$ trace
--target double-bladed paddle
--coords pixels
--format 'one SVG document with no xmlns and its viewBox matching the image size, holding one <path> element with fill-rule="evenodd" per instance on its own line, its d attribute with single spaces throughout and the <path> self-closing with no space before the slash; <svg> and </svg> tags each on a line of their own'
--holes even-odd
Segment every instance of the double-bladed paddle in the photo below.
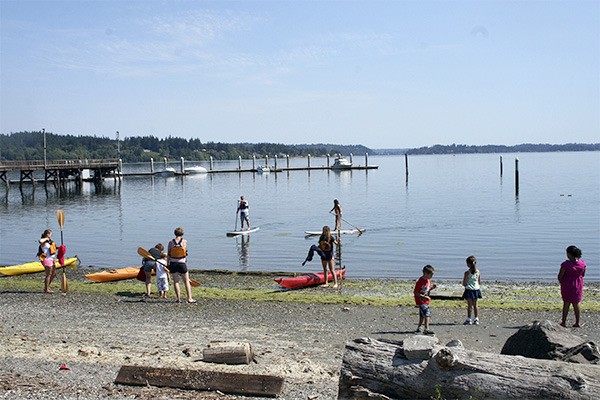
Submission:
<svg viewBox="0 0 600 400">
<path fill-rule="evenodd" d="M 143 256 L 141 257 L 146 258 L 157 262 L 161 262 L 158 260 L 154 257 L 153 257 L 151 253 L 142 247 L 138 247 L 137 251 L 138 255 Z M 199 281 L 189 278 L 190 284 L 192 286 L 197 287 L 201 285 Z"/>
<path fill-rule="evenodd" d="M 57 210 L 57 218 L 60 229 L 61 237 L 61 247 L 63 244 L 63 236 L 64 216 L 64 212 L 61 210 Z M 65 270 L 66 269 L 63 265 L 62 271 L 61 288 L 61 292 L 66 293 L 68 292 L 68 283 Z"/>
</svg>

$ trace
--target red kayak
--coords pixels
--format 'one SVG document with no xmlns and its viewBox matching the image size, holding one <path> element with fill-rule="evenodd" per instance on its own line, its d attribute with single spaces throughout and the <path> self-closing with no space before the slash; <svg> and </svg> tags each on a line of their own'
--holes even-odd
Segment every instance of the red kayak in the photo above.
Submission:
<svg viewBox="0 0 600 400">
<path fill-rule="evenodd" d="M 320 272 L 318 273 L 309 273 L 301 275 L 294 277 L 280 277 L 274 278 L 275 281 L 285 288 L 290 289 L 297 289 L 323 284 L 325 281 L 324 272 Z M 345 267 L 335 270 L 338 279 L 344 279 L 345 275 Z M 330 282 L 334 278 L 330 276 Z"/>
</svg>

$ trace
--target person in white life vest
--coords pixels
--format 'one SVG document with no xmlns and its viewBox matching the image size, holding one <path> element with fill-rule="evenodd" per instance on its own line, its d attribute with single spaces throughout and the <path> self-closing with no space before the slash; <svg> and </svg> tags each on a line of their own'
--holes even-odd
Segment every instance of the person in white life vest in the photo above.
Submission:
<svg viewBox="0 0 600 400">
<path fill-rule="evenodd" d="M 245 222 L 248 230 L 250 229 L 249 214 L 249 206 L 247 201 L 243 195 L 240 198 L 240 199 L 237 211 L 240 213 L 241 226 L 241 230 L 244 230 L 244 224 Z"/>
</svg>

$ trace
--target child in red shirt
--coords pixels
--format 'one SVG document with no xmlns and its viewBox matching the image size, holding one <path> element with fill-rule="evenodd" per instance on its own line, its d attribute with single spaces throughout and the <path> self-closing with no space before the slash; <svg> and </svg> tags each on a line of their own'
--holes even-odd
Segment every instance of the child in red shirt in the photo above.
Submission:
<svg viewBox="0 0 600 400">
<path fill-rule="evenodd" d="M 429 326 L 431 314 L 429 305 L 431 300 L 430 295 L 430 291 L 436 288 L 436 285 L 431 283 L 430 281 L 434 273 L 434 267 L 430 265 L 426 265 L 423 269 L 423 274 L 416 283 L 414 290 L 415 303 L 419 308 L 419 324 L 416 333 L 421 333 L 421 325 L 425 326 L 424 327 L 423 333 L 427 335 L 434 335 L 433 331 L 429 330 Z"/>
</svg>

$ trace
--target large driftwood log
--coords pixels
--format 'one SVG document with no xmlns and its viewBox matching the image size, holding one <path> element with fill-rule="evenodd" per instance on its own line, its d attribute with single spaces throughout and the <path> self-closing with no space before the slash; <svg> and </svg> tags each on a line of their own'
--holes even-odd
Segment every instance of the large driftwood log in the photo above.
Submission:
<svg viewBox="0 0 600 400">
<path fill-rule="evenodd" d="M 600 390 L 600 366 L 575 364 L 557 361 L 530 359 L 519 356 L 510 356 L 465 350 L 460 347 L 436 347 L 432 357 L 423 361 L 406 359 L 401 346 L 366 338 L 347 343 L 341 367 L 338 399 L 430 399 L 437 396 L 450 399 L 516 399 L 596 399 Z"/>
<path fill-rule="evenodd" d="M 234 364 L 248 364 L 255 358 L 250 344 L 246 342 L 211 341 L 207 347 L 203 351 L 203 361 L 215 363 Z"/>
<path fill-rule="evenodd" d="M 225 393 L 266 396 L 274 397 L 280 395 L 283 389 L 284 378 L 280 376 L 234 373 L 204 370 L 189 370 L 135 366 L 122 366 L 114 383 L 130 385 L 168 387 L 186 389 L 214 391 L 218 390 Z"/>
</svg>

